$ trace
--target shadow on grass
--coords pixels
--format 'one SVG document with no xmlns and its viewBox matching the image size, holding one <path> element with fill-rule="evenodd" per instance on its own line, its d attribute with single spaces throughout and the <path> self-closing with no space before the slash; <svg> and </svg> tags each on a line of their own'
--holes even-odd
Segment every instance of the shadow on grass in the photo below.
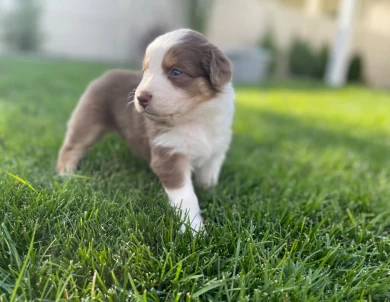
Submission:
<svg viewBox="0 0 390 302">
<path fill-rule="evenodd" d="M 232 194 L 238 197 L 247 194 L 257 194 L 264 197 L 264 191 L 280 191 L 281 196 L 286 189 L 292 190 L 290 196 L 298 196 L 305 193 L 318 192 L 348 196 L 355 192 L 356 196 L 373 195 L 376 189 L 376 183 L 384 169 L 390 165 L 390 147 L 383 142 L 385 138 L 384 134 L 379 133 L 373 135 L 372 140 L 350 134 L 352 133 L 324 128 L 314 123 L 307 122 L 303 119 L 279 114 L 269 111 L 255 111 L 243 106 L 237 106 L 237 117 L 240 122 L 239 131 L 235 131 L 232 145 L 222 173 L 220 191 L 228 187 L 233 190 Z"/>
<path fill-rule="evenodd" d="M 347 151 L 354 153 L 363 160 L 373 165 L 390 163 L 390 146 L 382 141 L 389 140 L 385 134 L 378 133 L 372 137 L 372 140 L 355 136 L 345 132 L 322 128 L 295 117 L 279 114 L 269 111 L 259 111 L 254 113 L 253 110 L 240 106 L 238 110 L 241 116 L 258 119 L 265 128 L 255 130 L 264 133 L 264 142 L 276 142 L 281 139 L 289 141 L 291 143 L 304 143 L 315 152 L 321 153 L 327 148 L 341 148 Z M 253 137 L 253 133 L 249 128 L 247 133 L 236 134 L 235 138 L 239 145 L 248 141 L 254 143 L 258 142 Z"/>
</svg>

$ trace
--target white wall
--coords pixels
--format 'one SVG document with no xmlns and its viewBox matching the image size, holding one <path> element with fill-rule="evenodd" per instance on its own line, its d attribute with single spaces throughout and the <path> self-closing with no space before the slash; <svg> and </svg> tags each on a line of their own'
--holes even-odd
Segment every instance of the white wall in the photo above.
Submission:
<svg viewBox="0 0 390 302">
<path fill-rule="evenodd" d="M 320 46 L 326 43 L 333 38 L 333 32 L 335 29 L 335 24 L 329 19 L 323 18 L 322 22 L 318 24 L 318 19 L 305 16 L 301 10 L 287 7 L 278 3 L 273 3 L 272 1 L 250 0 L 236 1 L 238 0 L 215 0 L 216 4 L 213 10 L 212 17 L 209 24 L 208 35 L 218 45 L 223 48 L 250 47 L 257 46 L 262 37 L 269 27 L 272 29 L 279 46 L 282 48 L 287 49 L 296 37 L 308 38 L 314 44 Z"/>
<path fill-rule="evenodd" d="M 364 14 L 364 24 L 367 29 L 382 35 L 389 35 L 390 31 L 390 0 L 382 0 L 380 1 L 370 2 L 367 6 L 367 8 Z"/>
<path fill-rule="evenodd" d="M 44 9 L 41 22 L 44 36 L 44 42 L 41 50 L 49 55 L 82 59 L 97 60 L 109 60 L 118 61 L 139 60 L 140 56 L 139 42 L 145 32 L 155 25 L 162 24 L 169 30 L 186 26 L 187 15 L 186 6 L 186 1 L 179 0 L 61 0 L 41 0 Z M 9 5 L 5 5 L 2 1 L 12 2 L 12 0 L 0 0 L 0 6 L 4 10 L 9 9 Z"/>
</svg>

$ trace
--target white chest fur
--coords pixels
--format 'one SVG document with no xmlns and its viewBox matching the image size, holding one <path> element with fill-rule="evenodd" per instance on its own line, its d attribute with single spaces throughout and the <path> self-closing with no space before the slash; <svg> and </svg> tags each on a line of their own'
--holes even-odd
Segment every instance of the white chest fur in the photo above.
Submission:
<svg viewBox="0 0 390 302">
<path fill-rule="evenodd" d="M 218 97 L 209 101 L 201 106 L 198 110 L 194 111 L 191 119 L 185 123 L 181 123 L 174 127 L 160 134 L 153 140 L 153 144 L 158 146 L 171 148 L 173 153 L 180 153 L 184 154 L 189 158 L 191 165 L 195 168 L 201 166 L 210 158 L 215 155 L 226 153 L 230 145 L 232 129 L 231 129 L 234 112 L 234 91 L 229 84 L 224 93 Z"/>
</svg>

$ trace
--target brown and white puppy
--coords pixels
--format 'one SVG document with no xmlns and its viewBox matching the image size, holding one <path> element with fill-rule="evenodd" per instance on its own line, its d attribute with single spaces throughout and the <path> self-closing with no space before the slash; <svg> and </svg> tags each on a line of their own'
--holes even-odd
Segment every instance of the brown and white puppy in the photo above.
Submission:
<svg viewBox="0 0 390 302">
<path fill-rule="evenodd" d="M 89 147 L 105 133 L 112 130 L 117 131 L 129 144 L 133 151 L 150 162 L 150 166 L 161 182 L 172 205 L 181 210 L 182 215 L 188 215 L 192 227 L 196 232 L 203 224 L 197 197 L 192 184 L 191 172 L 194 171 L 197 183 L 206 189 L 217 184 L 222 164 L 231 141 L 231 129 L 234 112 L 234 92 L 231 82 L 232 70 L 230 61 L 217 47 L 212 44 L 200 33 L 186 29 L 180 29 L 163 35 L 154 40 L 147 48 L 144 61 L 143 74 L 124 70 L 113 70 L 106 73 L 91 83 L 82 96 L 70 119 L 64 143 L 59 153 L 57 171 L 62 174 L 73 173 L 76 169 L 79 161 Z M 129 95 L 133 91 L 135 96 L 133 101 L 129 103 Z"/>
</svg>

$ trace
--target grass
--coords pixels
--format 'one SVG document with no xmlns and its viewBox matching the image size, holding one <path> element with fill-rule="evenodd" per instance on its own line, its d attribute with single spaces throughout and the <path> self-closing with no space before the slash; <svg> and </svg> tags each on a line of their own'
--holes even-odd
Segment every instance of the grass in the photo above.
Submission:
<svg viewBox="0 0 390 302">
<path fill-rule="evenodd" d="M 390 94 L 359 87 L 350 87 L 339 90 L 327 90 L 320 85 L 310 86 L 305 83 L 273 84 L 262 87 L 242 87 L 237 89 L 237 112 L 234 127 L 234 140 L 222 173 L 220 184 L 215 189 L 204 192 L 197 190 L 207 224 L 207 234 L 193 236 L 189 233 L 179 234 L 179 221 L 174 215 L 158 182 L 147 166 L 129 153 L 125 143 L 115 136 L 109 136 L 93 147 L 81 165 L 79 178 L 59 178 L 54 171 L 57 152 L 62 142 L 67 118 L 87 83 L 106 69 L 107 65 L 9 59 L 0 59 L 0 243 L 0 301 L 35 300 L 182 301 L 390 301 Z"/>
</svg>

